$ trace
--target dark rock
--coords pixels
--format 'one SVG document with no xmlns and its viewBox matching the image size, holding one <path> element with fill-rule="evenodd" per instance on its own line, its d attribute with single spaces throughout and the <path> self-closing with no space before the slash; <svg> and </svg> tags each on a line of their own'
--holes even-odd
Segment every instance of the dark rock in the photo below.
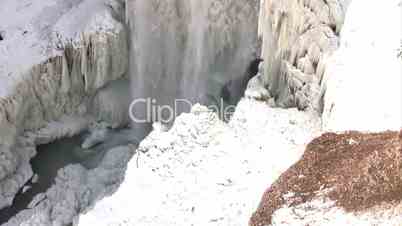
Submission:
<svg viewBox="0 0 402 226">
<path fill-rule="evenodd" d="M 400 202 L 402 198 L 402 131 L 400 132 L 389 132 L 366 134 L 355 132 L 350 132 L 342 134 L 327 133 L 315 139 L 308 145 L 302 158 L 282 175 L 265 193 L 257 210 L 250 219 L 249 226 L 263 226 L 271 224 L 273 213 L 284 206 L 293 206 L 309 202 L 315 198 L 320 191 L 327 190 L 326 197 L 334 201 L 336 206 L 353 213 L 366 210 L 384 203 Z M 291 199 L 283 199 L 289 193 L 295 194 Z"/>
<path fill-rule="evenodd" d="M 256 58 L 250 62 L 245 72 L 242 77 L 231 80 L 225 84 L 222 88 L 220 95 L 224 101 L 230 104 L 237 104 L 237 103 L 241 98 L 243 96 L 248 84 L 249 80 L 258 74 L 259 70 L 259 64 L 264 60 L 260 58 Z"/>
</svg>

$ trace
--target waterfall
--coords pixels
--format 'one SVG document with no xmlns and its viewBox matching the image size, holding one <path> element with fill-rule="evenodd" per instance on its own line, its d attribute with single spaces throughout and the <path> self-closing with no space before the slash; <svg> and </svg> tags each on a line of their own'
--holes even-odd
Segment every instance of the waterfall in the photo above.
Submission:
<svg viewBox="0 0 402 226">
<path fill-rule="evenodd" d="M 152 104 L 174 106 L 175 100 L 184 98 L 194 104 L 198 103 L 207 104 L 213 100 L 219 98 L 217 90 L 226 82 L 242 75 L 248 62 L 256 56 L 258 51 L 257 42 L 258 13 L 259 1 L 255 0 L 246 1 L 239 0 L 126 0 L 127 18 L 130 29 L 130 70 L 131 86 L 133 101 L 142 98 L 152 98 L 156 101 Z M 138 117 L 142 118 L 151 113 L 145 104 L 138 104 L 130 110 Z M 176 114 L 188 110 L 188 106 L 178 106 Z M 151 120 L 160 120 L 157 115 Z"/>
</svg>

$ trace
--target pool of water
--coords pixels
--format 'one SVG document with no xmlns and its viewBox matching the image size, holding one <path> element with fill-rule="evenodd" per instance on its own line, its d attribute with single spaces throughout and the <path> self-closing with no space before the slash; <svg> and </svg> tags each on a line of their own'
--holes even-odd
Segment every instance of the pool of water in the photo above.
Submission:
<svg viewBox="0 0 402 226">
<path fill-rule="evenodd" d="M 85 138 L 88 134 L 82 134 L 69 138 L 64 138 L 49 144 L 41 145 L 37 147 L 37 154 L 30 162 L 34 173 L 39 176 L 36 182 L 29 181 L 26 185 L 31 187 L 24 192 L 22 187 L 18 193 L 13 200 L 13 205 L 0 210 L 0 225 L 5 223 L 19 212 L 27 208 L 30 203 L 36 195 L 46 192 L 53 184 L 58 171 L 64 167 L 71 164 L 80 164 L 89 169 L 96 168 L 103 158 L 107 151 L 117 146 L 131 144 L 137 145 L 138 143 L 132 130 L 128 129 L 122 129 L 122 130 L 111 132 L 108 140 L 90 149 L 82 149 L 81 145 Z"/>
</svg>

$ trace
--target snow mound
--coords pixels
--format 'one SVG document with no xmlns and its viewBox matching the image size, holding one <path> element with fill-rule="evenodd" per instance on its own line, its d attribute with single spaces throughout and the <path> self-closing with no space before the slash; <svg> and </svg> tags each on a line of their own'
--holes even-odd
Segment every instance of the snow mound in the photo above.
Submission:
<svg viewBox="0 0 402 226">
<path fill-rule="evenodd" d="M 320 134 L 320 121 L 314 116 L 292 109 L 287 110 L 270 108 L 266 103 L 244 98 L 239 104 L 231 122 L 227 124 L 221 121 L 216 114 L 199 105 L 194 106 L 191 112 L 180 115 L 170 130 L 166 132 L 162 129 L 155 130 L 141 143 L 136 155 L 130 161 L 124 182 L 115 194 L 97 203 L 93 209 L 79 218 L 79 226 L 101 225 L 167 225 L 226 225 L 246 225 L 251 214 L 258 204 L 258 195 L 284 171 L 300 157 L 305 144 L 313 137 Z"/>
</svg>

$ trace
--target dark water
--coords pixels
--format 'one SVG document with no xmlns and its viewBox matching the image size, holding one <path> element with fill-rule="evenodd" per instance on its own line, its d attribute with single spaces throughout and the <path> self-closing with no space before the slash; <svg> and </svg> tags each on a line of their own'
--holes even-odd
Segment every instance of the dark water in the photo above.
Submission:
<svg viewBox="0 0 402 226">
<path fill-rule="evenodd" d="M 37 154 L 30 162 L 34 173 L 39 176 L 38 181 L 34 184 L 30 181 L 25 185 L 33 186 L 24 193 L 22 193 L 22 187 L 13 200 L 13 205 L 0 210 L 0 224 L 4 224 L 12 217 L 22 210 L 27 208 L 29 204 L 37 194 L 45 192 L 52 185 L 57 174 L 57 171 L 69 164 L 80 163 L 81 160 L 73 154 L 72 150 L 80 146 L 83 139 L 82 136 L 74 136 L 76 137 L 61 139 L 49 144 L 41 145 L 37 147 Z"/>
<path fill-rule="evenodd" d="M 129 143 L 138 144 L 131 130 L 125 129 L 110 134 L 110 138 L 104 143 L 98 145 L 91 149 L 86 150 L 81 148 L 81 144 L 84 140 L 87 134 L 83 134 L 68 138 L 61 139 L 49 144 L 41 145 L 37 147 L 37 155 L 30 161 L 33 170 L 39 177 L 38 181 L 35 184 L 30 181 L 25 185 L 32 186 L 32 187 L 22 194 L 22 187 L 13 200 L 13 205 L 0 210 L 0 225 L 5 223 L 19 212 L 27 208 L 29 204 L 37 194 L 46 192 L 48 188 L 52 186 L 55 178 L 59 169 L 71 164 L 80 164 L 89 169 L 96 168 L 103 158 L 107 151 L 114 147 L 121 145 L 126 145 Z"/>
</svg>

